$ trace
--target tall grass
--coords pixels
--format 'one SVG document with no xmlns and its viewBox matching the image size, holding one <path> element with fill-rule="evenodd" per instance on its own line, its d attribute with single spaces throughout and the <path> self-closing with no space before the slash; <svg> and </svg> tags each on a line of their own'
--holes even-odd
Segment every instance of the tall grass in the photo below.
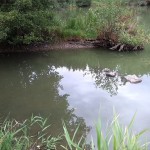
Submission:
<svg viewBox="0 0 150 150">
<path fill-rule="evenodd" d="M 93 5 L 90 8 L 86 9 L 81 9 L 74 6 L 72 9 L 67 9 L 59 14 L 59 20 L 58 18 L 59 25 L 58 25 L 60 36 L 61 34 L 62 39 L 79 39 L 77 40 L 86 39 L 104 39 L 109 41 L 109 40 L 115 43 L 120 43 L 134 45 L 141 45 L 150 41 L 149 35 L 141 28 L 140 29 L 139 23 L 137 19 L 137 14 L 136 10 L 125 5 L 123 0 L 94 0 L 92 1 Z"/>
<path fill-rule="evenodd" d="M 142 144 L 140 142 L 140 138 L 146 131 L 145 129 L 137 134 L 136 134 L 132 132 L 132 127 L 134 120 L 135 115 L 127 127 L 123 127 L 119 122 L 118 117 L 117 115 L 114 115 L 113 121 L 107 129 L 107 131 L 105 135 L 102 130 L 102 125 L 101 121 L 98 121 L 98 123 L 96 125 L 97 140 L 97 144 L 95 145 L 92 139 L 90 149 L 93 150 L 97 150 L 95 149 L 102 150 L 148 150 L 148 143 Z M 81 139 L 78 141 L 80 142 L 76 142 L 75 143 L 74 138 L 77 133 L 78 129 L 78 127 L 74 133 L 73 138 L 71 138 L 69 134 L 65 125 L 64 123 L 63 125 L 64 131 L 64 135 L 68 144 L 69 145 L 65 147 L 63 146 L 64 149 L 69 150 L 74 150 L 72 149 L 79 150 L 87 150 L 86 145 L 87 144 L 83 142 L 81 145 L 82 136 Z"/>
<path fill-rule="evenodd" d="M 5 121 L 1 122 L 0 127 L 0 150 L 51 150 L 55 150 L 57 149 L 57 145 L 62 148 L 60 149 L 71 150 L 148 150 L 148 143 L 142 144 L 140 142 L 140 138 L 146 131 L 145 129 L 137 134 L 135 134 L 132 130 L 132 124 L 133 126 L 135 115 L 133 118 L 130 123 L 127 127 L 122 126 L 119 122 L 119 118 L 115 113 L 113 120 L 108 127 L 106 132 L 105 134 L 102 130 L 102 122 L 100 121 L 97 122 L 95 127 L 97 135 L 97 141 L 95 144 L 92 139 L 90 144 L 86 144 L 86 139 L 84 136 L 78 137 L 77 138 L 78 134 L 80 125 L 78 125 L 78 126 L 74 132 L 73 135 L 70 135 L 64 122 L 63 123 L 64 136 L 61 136 L 53 137 L 48 134 L 49 133 L 50 125 L 46 125 L 47 123 L 47 119 L 43 119 L 42 117 L 38 116 L 33 116 L 29 119 L 26 120 L 21 123 L 20 123 L 13 119 L 13 120 L 6 118 Z M 66 144 L 58 144 L 58 142 L 64 137 L 66 141 Z"/>
<path fill-rule="evenodd" d="M 33 116 L 29 119 L 24 121 L 25 122 L 20 123 L 15 120 L 5 119 L 5 121 L 0 124 L 0 150 L 29 150 L 40 149 L 45 150 L 56 149 L 56 145 L 57 143 L 61 138 L 60 136 L 56 137 L 52 137 L 49 135 L 47 135 L 47 131 L 50 126 L 51 125 L 46 125 L 47 123 L 47 119 L 43 119 L 42 117 L 38 116 Z"/>
</svg>

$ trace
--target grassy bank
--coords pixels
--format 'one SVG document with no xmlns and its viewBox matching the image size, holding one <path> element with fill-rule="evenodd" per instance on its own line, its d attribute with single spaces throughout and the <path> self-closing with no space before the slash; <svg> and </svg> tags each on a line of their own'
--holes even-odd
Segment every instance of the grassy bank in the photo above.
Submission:
<svg viewBox="0 0 150 150">
<path fill-rule="evenodd" d="M 47 125 L 47 119 L 43 119 L 42 117 L 37 116 L 33 117 L 33 116 L 29 119 L 21 123 L 16 121 L 17 120 L 9 120 L 8 118 L 3 122 L 1 122 L 0 127 L 0 150 L 38 150 L 36 149 L 43 150 L 53 150 L 61 147 L 61 149 L 70 150 L 109 150 L 111 149 L 116 150 L 147 150 L 148 148 L 148 143 L 142 144 L 140 142 L 140 138 L 146 130 L 144 130 L 137 134 L 132 133 L 132 127 L 134 120 L 134 116 L 130 123 L 127 127 L 121 126 L 118 120 L 118 116 L 114 115 L 113 121 L 110 124 L 107 129 L 107 132 L 104 134 L 101 127 L 102 126 L 101 121 L 98 121 L 95 128 L 96 128 L 97 138 L 97 144 L 92 141 L 91 139 L 91 143 L 87 144 L 85 138 L 86 137 L 81 136 L 80 138 L 76 138 L 78 131 L 79 125 L 72 136 L 70 135 L 64 122 L 63 123 L 64 134 L 60 136 L 60 135 L 56 137 L 52 137 L 49 133 L 50 129 L 50 125 Z M 62 140 L 66 139 L 66 144 L 62 144 Z"/>
<path fill-rule="evenodd" d="M 102 46 L 110 48 L 122 50 L 125 45 L 129 45 L 127 48 L 133 47 L 136 51 L 140 45 L 142 49 L 142 44 L 149 42 L 149 36 L 140 28 L 139 23 L 137 19 L 137 13 L 134 9 L 129 7 L 121 0 L 94 0 L 90 1 L 80 0 L 70 0 L 59 1 L 55 0 L 51 1 L 45 0 L 46 1 L 30 0 L 15 0 L 9 1 L 1 2 L 0 9 L 0 44 L 7 45 L 27 45 L 35 43 L 43 43 L 47 42 L 52 43 L 58 43 L 61 41 L 66 41 L 70 40 L 77 41 L 89 39 L 98 40 L 103 43 L 99 46 Z"/>
</svg>

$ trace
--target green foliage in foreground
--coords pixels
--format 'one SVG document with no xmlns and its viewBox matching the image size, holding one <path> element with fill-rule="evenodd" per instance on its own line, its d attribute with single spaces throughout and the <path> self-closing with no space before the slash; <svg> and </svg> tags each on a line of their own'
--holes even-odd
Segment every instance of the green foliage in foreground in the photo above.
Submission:
<svg viewBox="0 0 150 150">
<path fill-rule="evenodd" d="M 87 144 L 84 136 L 81 136 L 81 138 L 77 138 L 78 130 L 80 125 L 78 126 L 74 132 L 73 136 L 70 135 L 64 122 L 63 121 L 64 136 L 60 136 L 56 137 L 49 136 L 50 129 L 50 125 L 46 125 L 47 123 L 47 119 L 43 119 L 42 117 L 38 116 L 33 117 L 33 116 L 29 119 L 21 123 L 16 121 L 17 120 L 9 120 L 8 118 L 3 122 L 0 125 L 0 150 L 32 150 L 36 149 L 45 150 L 52 150 L 57 149 L 57 146 L 61 146 L 62 149 L 69 150 L 96 150 L 94 149 L 103 150 L 111 150 L 109 149 L 116 150 L 147 150 L 148 148 L 148 143 L 141 145 L 139 140 L 141 136 L 147 130 L 144 130 L 137 134 L 134 134 L 131 129 L 134 121 L 134 116 L 131 122 L 128 126 L 129 127 L 124 127 L 120 125 L 118 120 L 118 116 L 115 115 L 112 122 L 108 128 L 107 132 L 104 137 L 104 134 L 101 125 L 101 121 L 99 121 L 96 125 L 97 141 L 97 145 L 96 147 L 92 139 L 91 144 Z M 62 145 L 58 143 L 64 137 L 66 140 L 66 144 Z"/>
<path fill-rule="evenodd" d="M 49 135 L 47 135 L 47 131 L 50 126 L 51 125 L 46 125 L 47 123 L 47 119 L 43 119 L 42 117 L 37 116 L 33 117 L 33 115 L 30 119 L 23 121 L 25 122 L 20 123 L 15 120 L 11 120 L 7 119 L 3 122 L 0 125 L 0 150 L 25 150 L 38 149 L 42 148 L 42 150 L 47 150 L 56 149 L 56 146 L 57 142 L 62 138 L 59 136 L 55 138 Z M 32 132 L 33 134 L 30 133 Z M 33 132 L 34 130 L 34 134 Z"/>
<path fill-rule="evenodd" d="M 142 145 L 140 143 L 140 138 L 146 130 L 144 130 L 137 134 L 134 134 L 131 129 L 132 126 L 134 121 L 134 116 L 130 123 L 127 127 L 123 127 L 122 124 L 121 126 L 118 120 L 118 116 L 115 115 L 112 122 L 108 127 L 107 130 L 106 135 L 102 132 L 102 128 L 101 121 L 100 121 L 96 124 L 97 142 L 97 146 L 95 146 L 93 140 L 91 142 L 91 148 L 89 149 L 94 150 L 96 149 L 101 150 L 111 150 L 109 149 L 116 150 L 148 150 L 148 143 L 146 143 Z M 78 142 L 74 140 L 77 133 L 78 131 L 78 127 L 74 133 L 72 139 L 71 137 L 65 125 L 65 123 L 63 126 L 64 130 L 64 134 L 68 145 L 66 146 L 61 146 L 66 150 L 87 150 L 87 145 L 83 137 L 82 136 Z"/>
</svg>

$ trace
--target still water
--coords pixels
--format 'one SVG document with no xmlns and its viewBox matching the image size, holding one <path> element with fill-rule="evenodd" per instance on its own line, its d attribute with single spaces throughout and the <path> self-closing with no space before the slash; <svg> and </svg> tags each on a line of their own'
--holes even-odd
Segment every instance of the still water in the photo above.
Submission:
<svg viewBox="0 0 150 150">
<path fill-rule="evenodd" d="M 73 129 L 80 122 L 84 133 L 90 130 L 90 134 L 94 134 L 93 126 L 100 115 L 104 126 L 112 119 L 113 113 L 113 108 L 115 108 L 116 112 L 120 114 L 120 119 L 123 124 L 127 125 L 130 121 L 135 112 L 137 112 L 136 118 L 134 126 L 135 131 L 140 131 L 141 129 L 150 127 L 150 75 L 150 50 L 148 46 L 145 50 L 137 53 L 122 53 L 112 52 L 102 49 L 90 50 L 70 50 L 52 51 L 45 53 L 29 53 L 3 54 L 0 55 L 0 77 L 1 81 L 0 88 L 0 116 L 6 116 L 10 113 L 11 116 L 17 119 L 22 120 L 29 117 L 33 114 L 48 117 L 52 126 L 52 134 L 56 134 L 62 131 L 62 119 L 65 120 L 68 126 Z M 135 74 L 143 79 L 142 83 L 136 84 L 125 83 L 121 80 L 121 76 L 127 75 L 130 74 Z M 114 78 L 107 78 L 101 71 L 105 68 L 109 68 L 112 70 L 118 71 L 119 76 Z"/>
<path fill-rule="evenodd" d="M 81 134 L 88 134 L 88 137 L 92 136 L 95 137 L 95 133 L 94 129 L 95 123 L 100 116 L 101 118 L 104 130 L 109 121 L 111 121 L 113 116 L 113 108 L 120 116 L 120 122 L 125 125 L 129 123 L 136 111 L 136 117 L 134 125 L 134 131 L 137 132 L 146 128 L 150 128 L 150 46 L 146 46 L 145 50 L 140 52 L 124 53 L 113 52 L 103 49 L 69 50 L 57 50 L 48 52 L 32 53 L 24 53 L 0 54 L 0 116 L 6 117 L 9 113 L 10 116 L 19 120 L 23 120 L 29 117 L 33 114 L 49 117 L 49 122 L 51 125 L 51 135 L 57 135 L 63 132 L 62 127 L 62 120 L 66 120 L 65 121 L 70 130 L 73 130 L 80 122 L 81 126 Z M 142 79 L 142 83 L 137 84 L 125 83 L 120 76 L 129 75 L 134 74 L 138 76 Z M 118 71 L 119 76 L 112 78 L 105 77 L 101 70 L 105 68 L 110 68 L 111 70 Z"/>
</svg>

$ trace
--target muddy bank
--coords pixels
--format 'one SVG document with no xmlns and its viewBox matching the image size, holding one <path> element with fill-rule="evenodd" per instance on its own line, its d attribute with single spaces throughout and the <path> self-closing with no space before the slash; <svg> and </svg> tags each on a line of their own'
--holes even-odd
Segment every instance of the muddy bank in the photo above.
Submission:
<svg viewBox="0 0 150 150">
<path fill-rule="evenodd" d="M 53 44 L 47 43 L 41 43 L 29 45 L 19 46 L 15 47 L 17 46 L 13 46 L 1 45 L 0 48 L 0 53 L 15 52 L 33 52 L 48 51 L 55 50 L 72 49 L 82 49 L 95 48 L 95 46 L 91 43 L 93 42 L 83 41 L 72 41 L 74 40 L 71 41 L 61 42 Z"/>
<path fill-rule="evenodd" d="M 101 39 L 93 41 L 93 45 L 96 47 L 101 47 L 109 49 L 115 51 L 120 51 L 118 52 L 123 51 L 137 51 L 145 49 L 144 48 L 144 46 L 142 45 L 138 45 L 136 46 L 128 44 L 123 43 L 119 43 L 109 40 L 104 39 Z"/>
<path fill-rule="evenodd" d="M 109 40 L 93 40 L 90 39 L 86 40 L 79 40 L 81 41 L 76 40 L 72 40 L 64 42 L 55 43 L 55 44 L 44 43 L 40 44 L 36 44 L 24 46 L 16 46 L 18 47 L 8 46 L 6 45 L 0 46 L 0 53 L 11 52 L 36 52 L 45 51 L 67 49 L 91 49 L 103 47 L 104 48 L 117 51 L 135 51 L 142 50 L 145 48 L 141 45 L 137 46 L 134 46 L 127 44 L 116 43 Z"/>
</svg>

